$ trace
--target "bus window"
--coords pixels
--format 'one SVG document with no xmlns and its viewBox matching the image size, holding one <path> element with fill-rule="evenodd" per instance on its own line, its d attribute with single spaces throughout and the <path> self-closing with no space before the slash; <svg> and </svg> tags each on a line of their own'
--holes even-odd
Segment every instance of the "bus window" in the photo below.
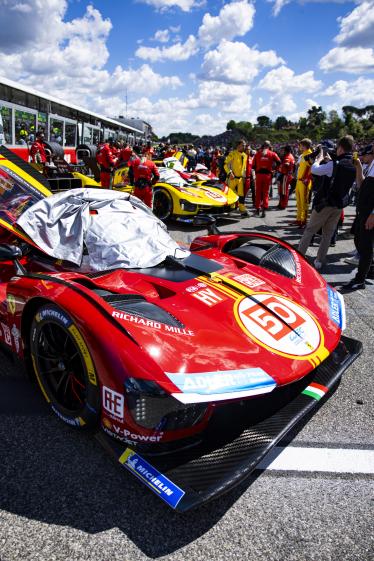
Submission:
<svg viewBox="0 0 374 561">
<path fill-rule="evenodd" d="M 83 144 L 88 144 L 89 146 L 92 142 L 92 128 L 84 124 L 83 131 L 83 140 L 82 138 Z"/>
<path fill-rule="evenodd" d="M 16 144 L 25 144 L 30 141 L 32 143 L 35 138 L 36 116 L 34 113 L 30 113 L 26 111 L 16 110 L 15 113 L 15 126 Z"/>
<path fill-rule="evenodd" d="M 43 131 L 45 135 L 45 138 L 47 138 L 47 113 L 41 112 L 39 112 L 38 115 L 38 131 Z"/>
<path fill-rule="evenodd" d="M 56 119 L 51 118 L 50 121 L 50 141 L 52 142 L 56 142 L 62 145 L 63 139 L 63 121 Z"/>
<path fill-rule="evenodd" d="M 76 124 L 66 123 L 65 124 L 65 145 L 68 146 L 76 146 Z"/>
<path fill-rule="evenodd" d="M 93 130 L 93 144 L 97 145 L 98 143 L 99 145 L 100 137 L 100 130 L 95 128 Z"/>
<path fill-rule="evenodd" d="M 3 130 L 4 142 L 6 144 L 13 144 L 12 137 L 12 109 L 9 107 L 4 106 L 0 106 L 0 111 L 2 119 Z"/>
</svg>

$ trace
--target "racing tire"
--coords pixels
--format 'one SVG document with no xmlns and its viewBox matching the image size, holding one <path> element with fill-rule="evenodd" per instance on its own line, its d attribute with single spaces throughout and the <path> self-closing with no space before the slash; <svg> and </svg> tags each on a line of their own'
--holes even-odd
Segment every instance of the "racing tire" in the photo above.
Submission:
<svg viewBox="0 0 374 561">
<path fill-rule="evenodd" d="M 169 193 L 163 189 L 159 189 L 154 191 L 153 202 L 153 212 L 157 218 L 163 221 L 168 220 L 171 216 L 173 212 L 173 204 L 172 199 Z"/>
<path fill-rule="evenodd" d="M 100 391 L 93 363 L 85 341 L 70 316 L 63 310 L 56 305 L 48 304 L 40 307 L 32 320 L 30 340 L 30 351 L 34 372 L 42 393 L 56 415 L 68 425 L 79 428 L 90 428 L 97 425 L 100 417 Z"/>
<path fill-rule="evenodd" d="M 52 158 L 55 158 L 64 159 L 64 150 L 62 145 L 61 145 L 57 142 L 48 141 L 44 141 L 43 143 L 46 149 L 47 149 L 51 152 Z"/>
</svg>

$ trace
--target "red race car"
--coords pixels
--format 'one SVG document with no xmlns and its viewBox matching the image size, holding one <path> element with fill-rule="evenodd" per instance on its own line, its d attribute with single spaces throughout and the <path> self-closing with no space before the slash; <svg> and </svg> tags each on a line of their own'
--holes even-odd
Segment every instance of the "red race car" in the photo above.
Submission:
<svg viewBox="0 0 374 561">
<path fill-rule="evenodd" d="M 77 189 L 52 195 L 31 167 L 0 148 L 0 166 L 4 188 L 0 197 L 0 233 L 0 341 L 26 363 L 53 412 L 64 422 L 77 429 L 97 428 L 97 438 L 116 455 L 119 462 L 172 507 L 182 512 L 222 493 L 250 474 L 265 453 L 323 398 L 361 351 L 360 342 L 341 336 L 345 321 L 344 300 L 289 244 L 272 236 L 254 233 L 214 233 L 194 239 L 188 252 L 171 239 L 165 227 L 142 202 L 128 194 L 98 189 Z M 31 198 L 20 214 L 6 213 L 6 206 L 25 193 Z"/>
</svg>

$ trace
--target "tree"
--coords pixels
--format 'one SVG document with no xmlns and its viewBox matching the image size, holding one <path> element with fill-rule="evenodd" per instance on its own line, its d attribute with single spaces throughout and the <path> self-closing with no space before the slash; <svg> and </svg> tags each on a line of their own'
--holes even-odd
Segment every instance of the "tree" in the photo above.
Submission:
<svg viewBox="0 0 374 561">
<path fill-rule="evenodd" d="M 238 127 L 236 127 L 236 122 L 234 120 L 230 120 L 227 124 L 226 126 L 226 130 L 233 130 Z"/>
<path fill-rule="evenodd" d="M 286 117 L 282 116 L 278 116 L 275 121 L 274 123 L 275 129 L 280 130 L 288 126 L 289 122 Z"/>
<path fill-rule="evenodd" d="M 262 128 L 270 128 L 272 123 L 270 118 L 268 116 L 264 116 L 258 116 L 257 119 L 258 126 Z"/>
</svg>

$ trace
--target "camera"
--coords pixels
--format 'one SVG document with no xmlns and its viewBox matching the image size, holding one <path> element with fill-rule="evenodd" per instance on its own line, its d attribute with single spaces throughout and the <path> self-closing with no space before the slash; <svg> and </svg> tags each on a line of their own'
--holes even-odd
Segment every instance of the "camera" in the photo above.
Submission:
<svg viewBox="0 0 374 561">
<path fill-rule="evenodd" d="M 331 141 L 324 141 L 318 145 L 314 151 L 303 157 L 309 164 L 313 164 L 316 158 L 322 153 L 324 160 L 328 155 L 333 161 L 336 157 L 336 155 L 334 143 Z"/>
</svg>

